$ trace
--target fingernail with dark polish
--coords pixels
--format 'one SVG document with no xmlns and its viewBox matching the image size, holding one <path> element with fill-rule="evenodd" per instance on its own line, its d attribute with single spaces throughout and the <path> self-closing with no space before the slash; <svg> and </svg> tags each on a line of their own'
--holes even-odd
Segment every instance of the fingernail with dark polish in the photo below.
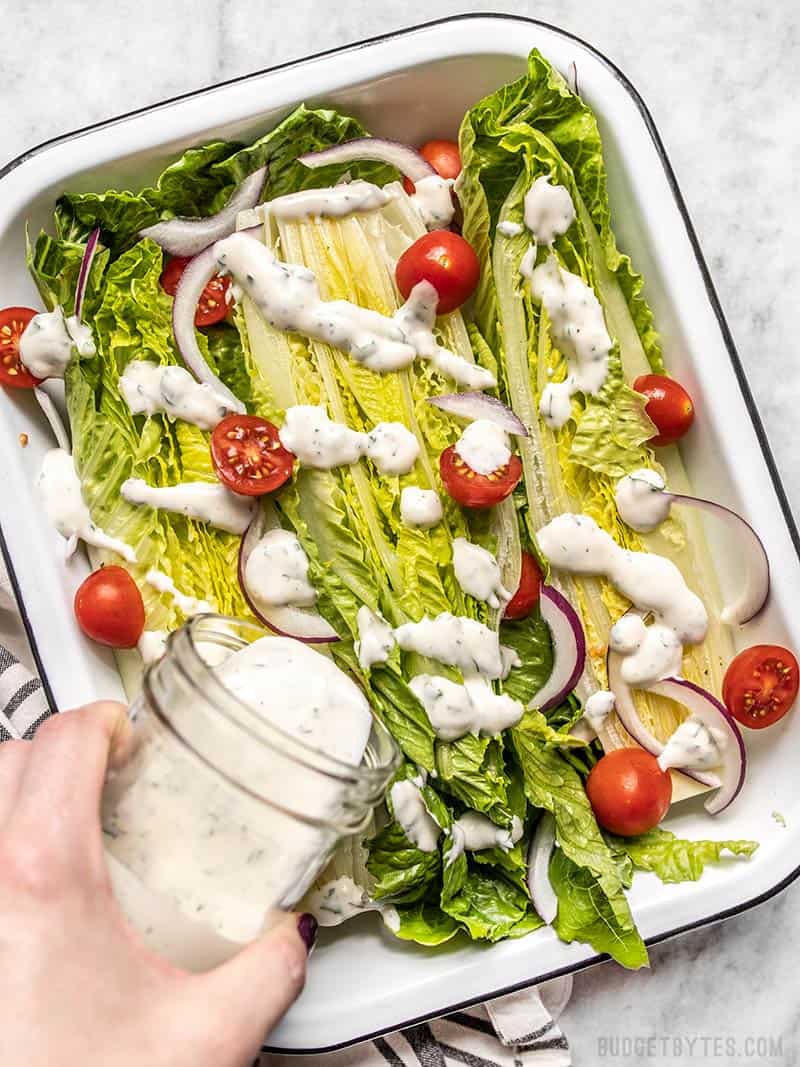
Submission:
<svg viewBox="0 0 800 1067">
<path fill-rule="evenodd" d="M 318 930 L 318 925 L 317 921 L 313 915 L 309 913 L 305 913 L 298 916 L 297 924 L 299 933 L 306 947 L 308 955 L 310 954 L 315 944 Z"/>
</svg>

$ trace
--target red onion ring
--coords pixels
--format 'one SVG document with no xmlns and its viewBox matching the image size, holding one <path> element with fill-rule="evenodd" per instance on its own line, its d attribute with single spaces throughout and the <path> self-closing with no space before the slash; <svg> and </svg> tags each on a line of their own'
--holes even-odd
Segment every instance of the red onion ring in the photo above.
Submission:
<svg viewBox="0 0 800 1067">
<path fill-rule="evenodd" d="M 258 202 L 263 188 L 267 170 L 266 165 L 251 174 L 241 182 L 223 208 L 216 214 L 205 217 L 177 217 L 154 224 L 139 231 L 139 237 L 151 239 L 168 253 L 177 256 L 195 256 L 210 245 L 234 232 L 239 212 L 254 207 Z"/>
<path fill-rule="evenodd" d="M 382 162 L 394 167 L 413 182 L 418 181 L 436 173 L 434 168 L 411 146 L 396 141 L 380 138 L 367 137 L 357 139 L 319 151 L 299 156 L 297 161 L 309 168 L 316 168 L 336 164 L 367 160 Z"/>
<path fill-rule="evenodd" d="M 527 884 L 535 910 L 540 917 L 546 924 L 551 925 L 556 918 L 558 907 L 558 900 L 549 878 L 549 865 L 555 846 L 555 819 L 549 812 L 543 812 L 537 824 L 530 844 L 527 861 L 528 865 Z"/>
<path fill-rule="evenodd" d="M 308 644 L 330 643 L 340 640 L 336 633 L 317 611 L 289 606 L 274 606 L 259 602 L 248 587 L 246 579 L 246 568 L 250 554 L 267 532 L 280 528 L 280 522 L 273 506 L 265 500 L 257 509 L 241 541 L 238 559 L 238 577 L 240 586 L 245 599 L 255 617 L 276 634 L 297 639 Z"/>
<path fill-rule="evenodd" d="M 510 408 L 497 398 L 480 392 L 462 392 L 431 397 L 427 398 L 428 403 L 450 414 L 471 420 L 486 419 L 496 424 L 508 434 L 527 437 L 528 431 L 524 424 Z"/>
<path fill-rule="evenodd" d="M 550 630 L 554 657 L 553 668 L 547 681 L 528 703 L 528 707 L 544 711 L 559 705 L 574 688 L 584 669 L 586 653 L 586 642 L 581 622 L 576 612 L 564 596 L 552 587 L 543 585 L 540 594 L 540 611 Z"/>
<path fill-rule="evenodd" d="M 212 371 L 200 350 L 197 340 L 194 320 L 196 309 L 204 288 L 217 271 L 215 248 L 213 244 L 191 260 L 182 274 L 174 298 L 172 316 L 174 340 L 184 363 L 199 382 L 209 384 L 226 402 L 233 412 L 245 413 L 245 406 Z"/>
<path fill-rule="evenodd" d="M 712 501 L 701 498 L 671 493 L 667 493 L 672 503 L 704 510 L 737 528 L 745 543 L 745 587 L 738 600 L 723 608 L 721 616 L 723 622 L 732 625 L 742 625 L 754 619 L 765 607 L 770 594 L 770 568 L 766 551 L 754 528 L 741 516 L 731 509 Z"/>
<path fill-rule="evenodd" d="M 90 274 L 93 261 L 99 240 L 100 228 L 96 227 L 90 233 L 81 263 L 77 282 L 74 303 L 74 315 L 80 321 L 86 287 Z"/>
</svg>

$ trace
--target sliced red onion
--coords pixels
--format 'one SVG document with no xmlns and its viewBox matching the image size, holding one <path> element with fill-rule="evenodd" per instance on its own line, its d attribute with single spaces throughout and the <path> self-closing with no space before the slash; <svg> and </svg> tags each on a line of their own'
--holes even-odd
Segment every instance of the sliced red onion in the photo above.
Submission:
<svg viewBox="0 0 800 1067">
<path fill-rule="evenodd" d="M 549 865 L 555 846 L 555 819 L 549 812 L 543 812 L 535 829 L 528 852 L 528 861 L 527 884 L 535 910 L 542 920 L 549 925 L 555 920 L 558 908 L 558 900 L 549 878 Z"/>
<path fill-rule="evenodd" d="M 768 599 L 770 590 L 770 571 L 768 557 L 762 542 L 753 528 L 744 518 L 734 511 L 715 502 L 695 497 L 669 493 L 671 502 L 680 506 L 694 507 L 703 510 L 736 528 L 742 540 L 745 569 L 745 586 L 737 600 L 722 609 L 722 621 L 731 625 L 742 625 L 752 620 L 762 611 Z"/>
<path fill-rule="evenodd" d="M 706 727 L 724 731 L 726 741 L 723 752 L 723 760 L 718 778 L 721 787 L 705 802 L 705 809 L 713 816 L 729 806 L 741 790 L 744 783 L 746 767 L 746 751 L 741 733 L 736 722 L 721 702 L 706 690 L 685 679 L 667 678 L 650 687 L 648 691 L 680 703 L 686 707 L 694 718 L 702 722 Z M 700 781 L 702 772 L 681 768 L 681 772 Z"/>
<path fill-rule="evenodd" d="M 394 167 L 413 182 L 420 180 L 436 173 L 434 168 L 411 146 L 388 139 L 368 137 L 354 140 L 319 151 L 298 157 L 298 161 L 306 167 L 313 168 L 362 160 L 368 160 L 382 162 Z"/>
<path fill-rule="evenodd" d="M 100 228 L 96 227 L 89 236 L 81 263 L 77 282 L 74 303 L 74 315 L 80 321 L 86 287 L 90 274 L 93 261 L 99 240 Z"/>
<path fill-rule="evenodd" d="M 264 625 L 280 636 L 291 637 L 307 643 L 329 643 L 339 640 L 338 635 L 317 611 L 289 606 L 268 605 L 258 600 L 248 587 L 246 579 L 246 568 L 250 554 L 267 532 L 280 527 L 277 514 L 269 502 L 264 502 L 257 510 L 241 541 L 238 560 L 238 580 L 244 596 L 252 612 Z"/>
<path fill-rule="evenodd" d="M 35 387 L 34 394 L 36 399 L 50 426 L 59 448 L 67 452 L 71 452 L 71 444 L 69 435 L 64 422 L 53 400 L 47 392 L 40 387 Z"/>
<path fill-rule="evenodd" d="M 195 327 L 195 313 L 204 288 L 218 270 L 213 244 L 191 260 L 182 274 L 174 297 L 172 317 L 174 338 L 178 349 L 185 364 L 198 381 L 209 384 L 224 399 L 234 412 L 245 413 L 245 406 L 211 370 L 198 345 Z"/>
<path fill-rule="evenodd" d="M 547 681 L 529 702 L 528 707 L 544 711 L 559 705 L 574 688 L 584 669 L 586 653 L 586 642 L 581 622 L 577 614 L 565 597 L 552 587 L 542 585 L 540 596 L 540 609 L 542 617 L 550 629 L 553 652 L 553 668 Z"/>
<path fill-rule="evenodd" d="M 510 408 L 497 398 L 480 392 L 463 392 L 429 397 L 428 402 L 444 411 L 459 417 L 471 420 L 486 419 L 498 425 L 508 434 L 524 437 L 528 437 L 528 431 L 524 424 Z"/>
<path fill-rule="evenodd" d="M 238 212 L 252 208 L 258 203 L 263 188 L 267 170 L 266 166 L 254 172 L 241 182 L 223 208 L 216 214 L 206 217 L 178 217 L 157 223 L 140 231 L 138 236 L 151 239 L 171 255 L 182 256 L 194 256 L 215 242 L 234 232 Z"/>
<path fill-rule="evenodd" d="M 727 739 L 720 774 L 689 768 L 677 768 L 681 773 L 707 787 L 718 790 L 704 805 L 710 814 L 716 814 L 729 805 L 741 789 L 744 780 L 746 761 L 744 743 L 737 725 L 726 709 L 713 695 L 691 682 L 681 679 L 669 678 L 651 685 L 647 691 L 676 701 L 686 707 L 707 726 L 724 730 Z M 657 758 L 666 746 L 650 732 L 640 720 L 631 691 L 621 675 L 621 656 L 609 651 L 607 662 L 609 687 L 615 696 L 615 709 L 624 728 L 635 742 Z"/>
</svg>

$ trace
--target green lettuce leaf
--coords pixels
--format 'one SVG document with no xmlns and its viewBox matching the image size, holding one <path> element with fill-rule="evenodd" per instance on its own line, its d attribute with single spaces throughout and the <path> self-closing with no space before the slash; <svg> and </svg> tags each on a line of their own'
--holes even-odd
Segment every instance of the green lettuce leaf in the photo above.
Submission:
<svg viewBox="0 0 800 1067">
<path fill-rule="evenodd" d="M 434 947 L 451 940 L 459 931 L 459 924 L 451 917 L 443 912 L 436 904 L 429 901 L 420 901 L 409 905 L 401 905 L 396 908 L 399 919 L 399 929 L 391 929 L 398 939 L 412 941 L 425 946 Z"/>
<path fill-rule="evenodd" d="M 535 915 L 527 895 L 517 886 L 513 885 L 500 876 L 492 876 L 490 872 L 473 870 L 468 873 L 460 890 L 442 904 L 442 910 L 461 924 L 474 940 L 496 941 L 508 937 L 523 936 L 542 925 L 542 921 Z"/>
<path fill-rule="evenodd" d="M 576 865 L 562 849 L 556 848 L 550 863 L 549 877 L 558 899 L 558 913 L 553 925 L 559 937 L 568 942 L 576 940 L 588 943 L 599 952 L 607 953 L 624 966 L 634 969 L 649 965 L 646 948 L 633 923 L 621 923 L 606 892 L 590 869 Z"/>
<path fill-rule="evenodd" d="M 758 847 L 758 842 L 746 840 L 727 840 L 721 841 L 680 839 L 667 830 L 656 828 L 636 838 L 620 838 L 607 835 L 610 844 L 628 856 L 636 869 L 654 872 L 664 883 L 694 881 L 700 879 L 706 864 L 724 861 L 723 853 L 728 853 L 732 856 L 750 857 Z"/>
</svg>

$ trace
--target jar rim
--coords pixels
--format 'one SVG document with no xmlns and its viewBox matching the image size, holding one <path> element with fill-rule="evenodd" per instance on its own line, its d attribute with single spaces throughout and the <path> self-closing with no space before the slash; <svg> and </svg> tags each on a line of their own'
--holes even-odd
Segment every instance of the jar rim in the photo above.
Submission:
<svg viewBox="0 0 800 1067">
<path fill-rule="evenodd" d="M 373 730 L 377 730 L 389 744 L 386 758 L 372 765 L 354 764 L 317 748 L 271 721 L 260 716 L 253 707 L 229 689 L 200 652 L 198 644 L 214 642 L 214 638 L 225 638 L 230 642 L 241 642 L 240 647 L 246 647 L 247 641 L 232 629 L 249 631 L 255 640 L 262 636 L 270 636 L 270 631 L 256 622 L 215 613 L 205 613 L 193 617 L 184 626 L 170 634 L 167 640 L 167 649 L 178 652 L 176 664 L 191 685 L 206 690 L 210 684 L 225 698 L 220 703 L 219 711 L 236 726 L 250 734 L 261 743 L 269 743 L 309 770 L 332 779 L 353 784 L 373 784 L 382 791 L 388 775 L 400 762 L 401 754 L 396 741 L 386 726 L 375 714 L 366 694 Z M 363 687 L 345 670 L 346 675 L 363 692 Z M 181 658 L 187 654 L 190 661 L 188 665 Z M 146 673 L 158 668 L 155 663 Z"/>
</svg>

